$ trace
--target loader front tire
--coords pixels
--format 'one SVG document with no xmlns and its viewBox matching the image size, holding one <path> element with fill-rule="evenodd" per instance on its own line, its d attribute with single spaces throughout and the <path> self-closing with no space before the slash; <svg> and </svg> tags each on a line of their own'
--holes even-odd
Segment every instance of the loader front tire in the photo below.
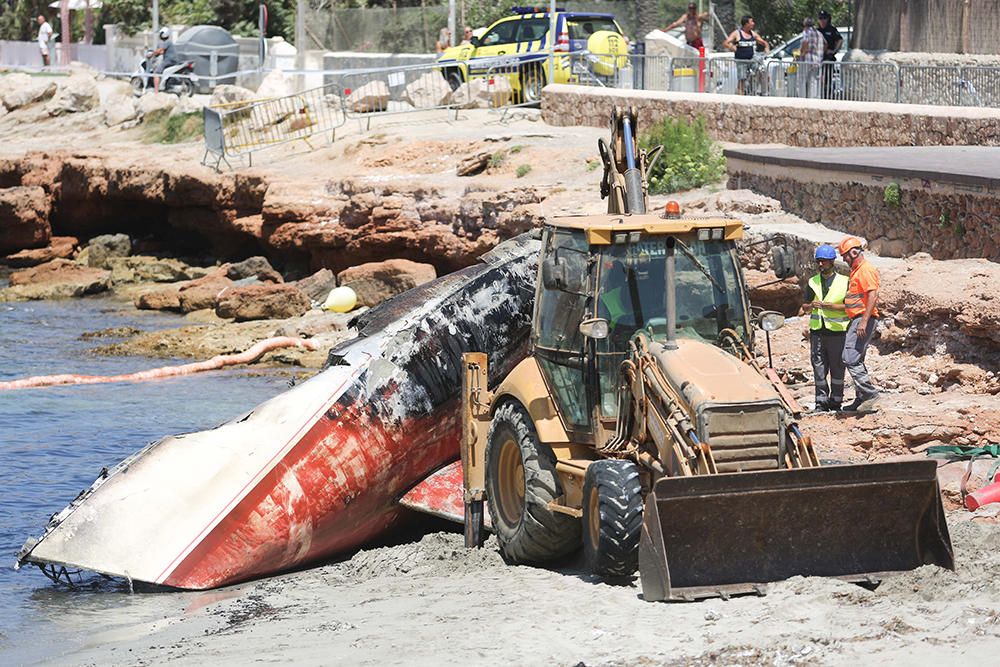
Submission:
<svg viewBox="0 0 1000 667">
<path fill-rule="evenodd" d="M 625 460 L 601 460 L 590 463 L 585 474 L 583 492 L 583 538 L 585 562 L 592 573 L 603 576 L 629 576 L 638 569 L 638 550 L 642 526 L 643 502 L 639 469 L 633 462 Z"/>
<path fill-rule="evenodd" d="M 503 556 L 510 563 L 530 563 L 556 559 L 578 549 L 580 541 L 580 524 L 579 519 L 550 510 L 548 504 L 563 494 L 555 469 L 556 457 L 547 445 L 540 443 L 530 416 L 516 401 L 507 401 L 496 410 L 488 436 L 486 453 L 486 496 L 494 531 L 497 536 Z"/>
</svg>

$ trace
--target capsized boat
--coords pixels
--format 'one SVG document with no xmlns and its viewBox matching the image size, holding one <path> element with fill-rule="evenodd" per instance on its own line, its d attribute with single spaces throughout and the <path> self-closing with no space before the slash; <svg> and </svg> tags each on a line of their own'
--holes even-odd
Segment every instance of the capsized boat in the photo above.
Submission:
<svg viewBox="0 0 1000 667">
<path fill-rule="evenodd" d="M 33 563 L 56 580 L 74 570 L 86 570 L 145 583 L 187 589 L 208 589 L 286 570 L 358 547 L 390 528 L 404 511 L 400 499 L 424 481 L 459 458 L 462 353 L 490 349 L 491 383 L 505 376 L 527 352 L 539 244 L 536 237 L 525 234 L 500 245 L 482 257 L 480 263 L 399 295 L 362 315 L 356 323 L 358 337 L 331 350 L 327 367 L 315 376 L 233 420 L 209 430 L 167 437 L 151 444 L 107 471 L 50 521 L 41 538 L 28 540 L 18 554 L 18 565 Z"/>
</svg>

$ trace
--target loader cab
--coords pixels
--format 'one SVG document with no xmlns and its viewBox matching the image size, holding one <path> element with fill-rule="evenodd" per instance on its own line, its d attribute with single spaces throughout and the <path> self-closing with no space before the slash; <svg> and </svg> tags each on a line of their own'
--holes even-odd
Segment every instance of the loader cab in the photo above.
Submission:
<svg viewBox="0 0 1000 667">
<path fill-rule="evenodd" d="M 533 326 L 533 351 L 568 432 L 593 435 L 598 423 L 617 417 L 619 370 L 628 352 L 629 341 L 639 329 L 647 331 L 654 340 L 667 338 L 667 253 L 673 252 L 675 264 L 676 321 L 675 336 L 720 345 L 720 332 L 731 329 L 745 344 L 750 344 L 750 328 L 743 281 L 735 251 L 735 241 L 743 233 L 740 222 L 728 220 L 666 220 L 655 215 L 634 216 L 592 216 L 557 219 L 543 230 L 541 262 Z M 596 330 L 588 323 L 603 323 Z"/>
</svg>

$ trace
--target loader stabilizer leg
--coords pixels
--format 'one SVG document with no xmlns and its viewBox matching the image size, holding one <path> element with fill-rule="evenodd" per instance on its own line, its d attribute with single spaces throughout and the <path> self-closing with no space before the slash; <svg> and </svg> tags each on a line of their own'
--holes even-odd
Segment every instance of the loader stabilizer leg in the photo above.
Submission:
<svg viewBox="0 0 1000 667">
<path fill-rule="evenodd" d="M 484 519 L 484 501 L 481 496 L 477 499 L 465 499 L 464 527 L 464 543 L 466 548 L 479 548 L 483 546 Z"/>
<path fill-rule="evenodd" d="M 646 500 L 639 566 L 644 597 L 648 600 L 680 600 L 763 591 L 763 585 L 798 575 L 835 577 L 854 582 L 877 581 L 888 575 L 931 564 L 954 570 L 953 555 L 933 461 L 910 461 L 891 463 L 826 466 L 796 469 L 658 479 Z"/>
<path fill-rule="evenodd" d="M 490 405 L 492 398 L 487 388 L 488 374 L 488 358 L 486 353 L 463 353 L 462 400 L 462 434 L 460 448 L 463 476 L 464 524 L 465 547 L 477 548 L 483 545 L 485 485 L 485 456 L 486 438 L 490 423 Z"/>
</svg>

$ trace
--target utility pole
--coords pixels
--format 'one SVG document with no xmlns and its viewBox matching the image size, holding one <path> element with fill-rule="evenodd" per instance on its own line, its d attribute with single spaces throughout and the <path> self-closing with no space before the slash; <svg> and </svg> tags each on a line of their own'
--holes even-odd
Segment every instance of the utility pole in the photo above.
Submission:
<svg viewBox="0 0 1000 667">
<path fill-rule="evenodd" d="M 449 0 L 448 19 L 449 41 L 449 46 L 453 46 L 457 45 L 456 36 L 456 0 Z"/>
<path fill-rule="evenodd" d="M 295 46 L 297 51 L 296 58 L 296 69 L 301 70 L 305 69 L 305 53 L 306 47 L 305 30 L 305 0 L 297 0 L 296 7 L 295 36 Z"/>
<path fill-rule="evenodd" d="M 62 34 L 62 44 L 61 65 L 68 65 L 71 61 L 71 56 L 70 52 L 72 27 L 70 20 L 69 0 L 60 0 L 60 26 Z"/>
<path fill-rule="evenodd" d="M 550 0 L 550 6 L 549 10 L 550 16 L 549 43 L 548 73 L 547 82 L 551 84 L 554 80 L 554 50 L 558 37 L 556 33 L 557 27 L 556 0 Z"/>
<path fill-rule="evenodd" d="M 156 45 L 156 40 L 159 30 L 159 0 L 152 0 L 152 29 L 154 44 L 154 48 Z"/>
</svg>

